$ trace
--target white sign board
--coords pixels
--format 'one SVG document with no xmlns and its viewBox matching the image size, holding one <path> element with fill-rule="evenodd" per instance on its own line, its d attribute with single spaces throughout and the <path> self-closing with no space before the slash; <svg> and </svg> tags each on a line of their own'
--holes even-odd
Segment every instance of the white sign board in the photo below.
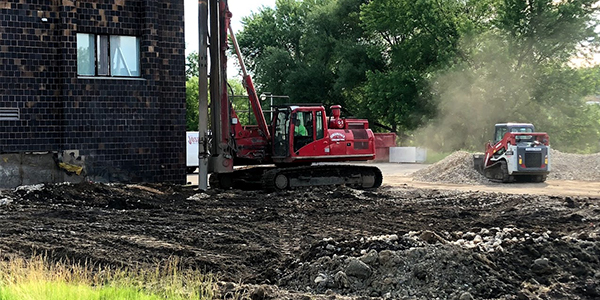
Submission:
<svg viewBox="0 0 600 300">
<path fill-rule="evenodd" d="M 196 131 L 188 131 L 186 137 L 186 163 L 187 167 L 198 167 L 199 163 L 198 153 L 199 151 L 199 133 Z"/>
</svg>

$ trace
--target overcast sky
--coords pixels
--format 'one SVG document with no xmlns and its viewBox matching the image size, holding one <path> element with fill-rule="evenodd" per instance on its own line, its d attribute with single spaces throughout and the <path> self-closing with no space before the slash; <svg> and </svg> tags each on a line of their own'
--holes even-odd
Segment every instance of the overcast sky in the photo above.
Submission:
<svg viewBox="0 0 600 300">
<path fill-rule="evenodd" d="M 275 7 L 275 0 L 228 0 L 229 8 L 232 14 L 232 27 L 236 32 L 240 30 L 242 26 L 240 22 L 241 22 L 242 17 L 250 15 L 253 12 L 258 12 L 262 6 L 271 7 Z M 186 55 L 194 51 L 198 51 L 198 0 L 184 0 L 185 8 L 185 31 Z"/>
</svg>

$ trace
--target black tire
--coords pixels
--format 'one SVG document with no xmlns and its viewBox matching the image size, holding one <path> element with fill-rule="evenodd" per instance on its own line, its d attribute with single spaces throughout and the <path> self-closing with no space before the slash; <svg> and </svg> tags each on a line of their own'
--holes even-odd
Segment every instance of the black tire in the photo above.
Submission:
<svg viewBox="0 0 600 300">
<path fill-rule="evenodd" d="M 276 190 L 274 183 L 275 178 L 278 173 L 277 170 L 269 170 L 264 173 L 261 179 L 263 189 L 269 192 L 272 192 Z"/>
<path fill-rule="evenodd" d="M 542 183 L 546 181 L 547 177 L 547 175 L 538 175 L 534 176 L 532 181 L 538 183 Z"/>
</svg>

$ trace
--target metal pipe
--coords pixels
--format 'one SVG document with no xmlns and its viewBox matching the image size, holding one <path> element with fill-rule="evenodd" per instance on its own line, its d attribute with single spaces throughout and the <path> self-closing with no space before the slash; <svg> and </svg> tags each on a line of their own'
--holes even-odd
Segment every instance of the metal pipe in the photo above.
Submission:
<svg viewBox="0 0 600 300">
<path fill-rule="evenodd" d="M 199 18 L 199 60 L 198 64 L 199 70 L 199 143 L 198 151 L 199 165 L 199 170 L 198 189 L 205 191 L 208 189 L 208 167 L 210 151 L 210 145 L 208 127 L 208 67 L 207 63 L 208 43 L 208 5 L 207 0 L 198 0 Z"/>
<path fill-rule="evenodd" d="M 221 107 L 220 103 L 221 97 L 221 75 L 220 42 L 219 5 L 217 0 L 209 0 L 209 26 L 210 32 L 209 36 L 210 64 L 210 93 L 211 123 L 211 127 L 213 139 L 211 150 L 211 156 L 219 156 L 219 144 L 225 142 L 222 139 L 222 132 L 225 128 L 221 128 Z"/>
</svg>

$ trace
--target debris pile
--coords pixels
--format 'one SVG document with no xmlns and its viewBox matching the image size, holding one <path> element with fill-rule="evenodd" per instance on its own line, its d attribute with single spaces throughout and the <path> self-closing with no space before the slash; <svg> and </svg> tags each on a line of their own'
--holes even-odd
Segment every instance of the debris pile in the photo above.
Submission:
<svg viewBox="0 0 600 300">
<path fill-rule="evenodd" d="M 0 259 L 27 258 L 39 253 L 47 253 L 50 262 L 68 261 L 122 267 L 134 266 L 154 270 L 157 262 L 177 258 L 181 267 L 218 275 L 218 291 L 215 298 L 266 299 L 304 300 L 435 299 L 600 299 L 600 208 L 597 197 L 554 196 L 404 187 L 383 187 L 375 191 L 356 190 L 349 187 L 322 187 L 267 193 L 261 191 L 211 190 L 201 193 L 195 188 L 164 184 L 140 185 L 79 183 L 59 185 L 49 184 L 2 191 L 0 197 L 0 250 Z"/>
<path fill-rule="evenodd" d="M 558 290 L 550 291 L 543 282 L 557 273 L 557 267 L 580 255 L 589 263 L 597 264 L 597 259 L 591 257 L 597 250 L 597 235 L 587 236 L 583 239 L 572 236 L 561 237 L 551 231 L 531 232 L 511 226 L 503 228 L 483 228 L 478 232 L 467 232 L 437 233 L 430 230 L 409 232 L 400 237 L 393 235 L 388 238 L 362 238 L 357 241 L 326 239 L 312 246 L 304 256 L 309 260 L 296 261 L 290 272 L 279 280 L 278 285 L 291 287 L 300 291 L 322 293 L 356 294 L 387 299 L 474 299 L 474 295 L 484 298 L 494 298 L 503 295 L 500 299 L 522 298 L 527 299 L 561 294 Z M 520 280 L 512 283 L 509 274 L 516 269 L 519 273 L 535 279 L 519 287 Z M 505 257 L 521 257 L 530 250 L 538 254 L 523 261 L 504 261 Z M 591 279 L 592 283 L 586 296 L 596 295 L 600 290 L 597 280 Z M 581 270 L 593 276 L 598 275 L 590 265 Z M 570 248 L 570 251 L 556 253 L 556 248 Z M 505 262 L 511 262 L 510 270 L 504 269 Z M 563 297 L 570 294 L 566 291 L 562 291 Z M 566 285 L 562 288 L 573 288 Z"/>
</svg>

